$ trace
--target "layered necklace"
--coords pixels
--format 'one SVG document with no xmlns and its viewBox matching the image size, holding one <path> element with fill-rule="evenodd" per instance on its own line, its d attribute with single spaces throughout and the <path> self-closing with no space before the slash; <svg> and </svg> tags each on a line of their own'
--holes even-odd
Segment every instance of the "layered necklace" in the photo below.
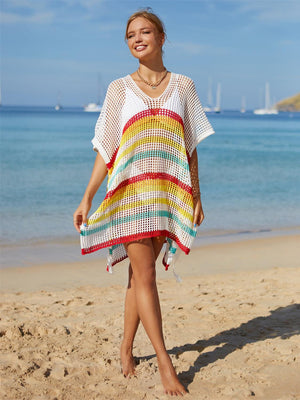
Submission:
<svg viewBox="0 0 300 400">
<path fill-rule="evenodd" d="M 137 73 L 139 77 L 142 81 L 153 89 L 156 89 L 164 79 L 167 75 L 168 71 L 166 68 L 165 71 L 162 77 L 156 82 L 150 82 L 144 79 L 141 75 L 138 68 Z"/>
</svg>

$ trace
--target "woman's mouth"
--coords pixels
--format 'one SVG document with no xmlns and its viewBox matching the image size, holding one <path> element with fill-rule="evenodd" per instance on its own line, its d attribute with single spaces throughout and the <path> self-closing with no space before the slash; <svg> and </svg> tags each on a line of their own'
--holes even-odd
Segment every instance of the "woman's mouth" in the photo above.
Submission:
<svg viewBox="0 0 300 400">
<path fill-rule="evenodd" d="M 144 51 L 142 50 L 146 49 L 147 46 L 145 45 L 139 45 L 135 47 L 135 50 L 139 52 L 140 51 Z"/>
</svg>

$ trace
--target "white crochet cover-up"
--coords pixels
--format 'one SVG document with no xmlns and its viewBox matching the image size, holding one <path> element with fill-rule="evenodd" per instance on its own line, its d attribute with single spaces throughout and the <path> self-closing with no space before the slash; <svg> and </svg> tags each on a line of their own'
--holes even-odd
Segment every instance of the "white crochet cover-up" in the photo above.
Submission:
<svg viewBox="0 0 300 400">
<path fill-rule="evenodd" d="M 93 147 L 103 157 L 108 169 L 107 193 L 99 208 L 89 217 L 87 226 L 81 226 L 81 241 L 82 255 L 109 246 L 107 271 L 111 272 L 113 265 L 126 258 L 127 254 L 123 243 L 139 239 L 165 235 L 167 244 L 163 262 L 166 268 L 174 261 L 178 246 L 185 254 L 189 253 L 196 231 L 193 225 L 193 201 L 189 162 L 193 151 L 199 142 L 214 132 L 204 112 L 196 91 L 194 83 L 190 78 L 179 74 L 171 73 L 169 82 L 163 93 L 158 98 L 153 98 L 144 93 L 129 75 L 114 81 L 109 85 L 105 100 L 95 128 L 95 135 L 92 141 Z"/>
</svg>

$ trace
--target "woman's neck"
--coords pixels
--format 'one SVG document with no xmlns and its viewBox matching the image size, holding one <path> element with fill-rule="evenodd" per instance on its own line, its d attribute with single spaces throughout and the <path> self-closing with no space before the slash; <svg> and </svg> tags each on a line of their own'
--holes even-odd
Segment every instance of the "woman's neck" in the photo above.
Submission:
<svg viewBox="0 0 300 400">
<path fill-rule="evenodd" d="M 161 76 L 162 72 L 165 71 L 165 67 L 164 67 L 162 59 L 158 60 L 156 60 L 152 62 L 141 62 L 140 60 L 139 67 L 139 71 L 143 78 L 150 81 L 154 81 L 158 80 Z"/>
</svg>

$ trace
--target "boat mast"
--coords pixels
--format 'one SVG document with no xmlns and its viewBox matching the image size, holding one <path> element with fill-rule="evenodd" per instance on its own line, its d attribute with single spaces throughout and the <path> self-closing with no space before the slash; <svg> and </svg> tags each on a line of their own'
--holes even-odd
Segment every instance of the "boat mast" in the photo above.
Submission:
<svg viewBox="0 0 300 400">
<path fill-rule="evenodd" d="M 221 85 L 219 82 L 217 86 L 216 103 L 215 112 L 220 112 L 221 110 Z"/>
<path fill-rule="evenodd" d="M 265 109 L 268 110 L 270 109 L 270 95 L 269 84 L 270 83 L 266 82 L 265 87 Z"/>
</svg>

